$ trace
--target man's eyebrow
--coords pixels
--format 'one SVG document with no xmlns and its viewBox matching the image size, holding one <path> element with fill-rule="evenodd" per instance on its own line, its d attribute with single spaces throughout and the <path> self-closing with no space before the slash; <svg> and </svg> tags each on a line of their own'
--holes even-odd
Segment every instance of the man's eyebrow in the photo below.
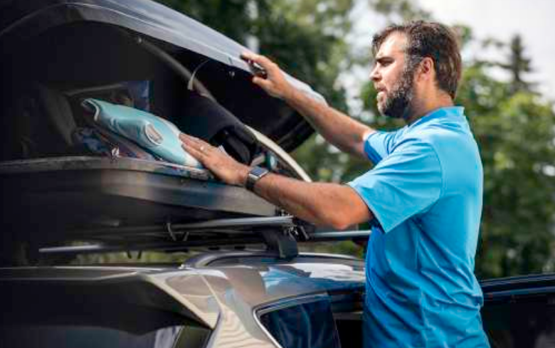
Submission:
<svg viewBox="0 0 555 348">
<path fill-rule="evenodd" d="M 386 62 L 389 62 L 393 60 L 393 57 L 387 56 L 379 56 L 381 57 L 377 57 L 374 59 L 374 63 L 378 63 L 382 64 Z"/>
</svg>

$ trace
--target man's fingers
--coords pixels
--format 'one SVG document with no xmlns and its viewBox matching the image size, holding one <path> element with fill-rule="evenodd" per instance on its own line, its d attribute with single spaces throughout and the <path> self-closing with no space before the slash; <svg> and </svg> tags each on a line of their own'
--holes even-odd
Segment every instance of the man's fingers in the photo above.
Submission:
<svg viewBox="0 0 555 348">
<path fill-rule="evenodd" d="M 196 143 L 202 139 L 200 139 L 195 137 L 184 133 L 180 133 L 179 136 L 179 138 L 183 141 L 191 142 Z"/>
<path fill-rule="evenodd" d="M 240 58 L 244 60 L 248 60 L 253 58 L 251 57 L 255 54 L 253 53 L 248 51 L 244 51 L 240 53 Z"/>
<path fill-rule="evenodd" d="M 256 55 L 255 53 L 249 51 L 245 51 L 240 54 L 241 59 L 248 60 L 253 60 Z"/>
<path fill-rule="evenodd" d="M 198 160 L 202 162 L 201 159 L 202 155 L 203 157 L 203 152 L 198 149 L 195 148 L 190 146 L 185 146 L 187 145 L 183 144 L 182 147 L 184 150 Z"/>
<path fill-rule="evenodd" d="M 242 54 L 241 52 L 240 58 L 249 63 L 255 62 L 256 63 L 260 63 L 259 61 L 261 57 L 260 55 L 250 52 L 243 52 Z"/>
<path fill-rule="evenodd" d="M 206 152 L 206 149 L 202 149 L 189 146 L 186 146 L 185 144 L 181 146 L 185 151 L 197 160 L 206 168 L 211 171 L 213 170 L 213 165 L 212 167 L 213 158 L 211 161 L 211 155 Z"/>
<path fill-rule="evenodd" d="M 194 143 L 194 142 L 196 138 L 193 137 L 184 133 L 180 133 L 179 136 L 179 138 L 182 142 L 187 144 Z"/>
<path fill-rule="evenodd" d="M 253 62 L 258 64 L 263 68 L 266 70 L 270 69 L 276 64 L 265 56 L 249 52 L 245 52 L 241 54 L 241 58 L 249 63 Z"/>
<path fill-rule="evenodd" d="M 273 83 L 270 81 L 266 79 L 258 77 L 253 77 L 252 82 L 257 85 L 265 89 L 268 89 L 272 87 Z"/>
<path fill-rule="evenodd" d="M 199 147 L 204 146 L 205 148 L 209 148 L 213 146 L 201 139 L 188 135 L 184 133 L 180 133 L 179 137 L 182 142 L 188 145 L 192 145 L 196 147 Z"/>
<path fill-rule="evenodd" d="M 182 148 L 187 152 L 200 161 L 204 164 L 206 164 L 206 160 L 208 156 L 212 151 L 214 147 L 208 143 L 198 138 L 182 133 L 178 136 L 182 142 Z"/>
</svg>

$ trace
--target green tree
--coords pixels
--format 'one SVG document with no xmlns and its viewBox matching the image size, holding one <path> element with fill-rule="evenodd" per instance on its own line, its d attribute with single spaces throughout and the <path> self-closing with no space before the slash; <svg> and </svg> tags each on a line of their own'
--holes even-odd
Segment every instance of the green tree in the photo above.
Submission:
<svg viewBox="0 0 555 348">
<path fill-rule="evenodd" d="M 229 37 L 241 43 L 245 43 L 248 35 L 252 29 L 252 22 L 250 16 L 250 9 L 258 3 L 265 3 L 265 0 L 255 0 L 251 1 L 237 0 L 205 0 L 201 1 L 191 0 L 156 0 L 159 2 L 187 15 L 220 32 L 224 33 Z"/>
<path fill-rule="evenodd" d="M 379 14 L 385 16 L 388 22 L 403 22 L 418 19 L 430 19 L 431 15 L 429 12 L 422 9 L 413 1 L 409 0 L 368 0 L 368 2 L 373 9 Z"/>
<path fill-rule="evenodd" d="M 342 89 L 337 87 L 336 81 L 342 68 L 349 65 L 350 58 L 348 48 L 344 42 L 344 38 L 350 30 L 352 25 L 349 14 L 353 6 L 353 0 L 306 0 L 302 1 L 288 0 L 273 0 L 270 6 L 265 7 L 265 12 L 260 11 L 253 33 L 260 41 L 260 51 L 274 59 L 290 73 L 313 86 L 317 86 L 317 90 L 324 95 L 329 102 L 340 108 L 346 108 L 345 93 Z"/>
<path fill-rule="evenodd" d="M 501 63 L 500 66 L 508 71 L 511 77 L 510 86 L 510 93 L 515 94 L 519 92 L 531 92 L 532 90 L 533 84 L 525 80 L 525 75 L 533 72 L 531 61 L 531 59 L 525 56 L 525 49 L 520 35 L 513 36 L 508 45 L 509 51 L 509 55 L 506 63 Z"/>
<path fill-rule="evenodd" d="M 213 28 L 245 45 L 249 44 L 249 38 L 258 44 L 259 51 L 269 56 L 293 75 L 313 86 L 318 86 L 318 91 L 324 95 L 329 102 L 340 107 L 346 107 L 345 92 L 336 86 L 336 80 L 342 67 L 349 64 L 350 57 L 348 49 L 343 39 L 352 27 L 349 15 L 355 0 L 306 0 L 302 1 L 290 0 L 208 0 L 203 2 L 188 0 L 159 0 L 159 1 Z"/>
<path fill-rule="evenodd" d="M 512 82 L 503 82 L 492 77 L 483 63 L 470 65 L 465 71 L 457 102 L 464 106 L 479 144 L 484 168 L 485 181 L 484 190 L 484 205 L 481 229 L 481 242 L 477 260 L 476 271 L 480 277 L 485 278 L 530 273 L 552 270 L 553 230 L 555 206 L 555 169 L 553 161 L 555 157 L 555 116 L 552 103 L 544 100 L 536 94 L 525 91 L 515 91 Z"/>
</svg>

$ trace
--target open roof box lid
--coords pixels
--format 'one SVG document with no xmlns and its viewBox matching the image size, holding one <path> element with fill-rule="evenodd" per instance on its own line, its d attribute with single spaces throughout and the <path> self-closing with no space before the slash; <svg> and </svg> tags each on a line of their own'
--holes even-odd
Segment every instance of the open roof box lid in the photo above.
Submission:
<svg viewBox="0 0 555 348">
<path fill-rule="evenodd" d="M 250 129 L 260 144 L 250 163 L 269 166 L 273 171 L 306 180 L 310 180 L 298 165 L 284 152 L 294 149 L 312 133 L 310 126 L 282 101 L 271 97 L 251 83 L 252 71 L 239 57 L 244 47 L 194 20 L 156 3 L 145 1 L 127 1 L 123 4 L 106 0 L 75 1 L 71 0 L 19 0 L 0 3 L 0 66 L 3 86 L 0 101 L 2 145 L 0 163 L 2 206 L 1 226 L 4 236 L 12 232 L 35 239 L 58 240 L 62 234 L 101 231 L 97 236 L 108 239 L 126 228 L 145 227 L 141 240 L 152 234 L 152 226 L 164 226 L 172 238 L 171 225 L 197 223 L 215 219 L 274 217 L 283 214 L 279 209 L 242 188 L 220 184 L 205 170 L 141 158 L 93 154 L 75 139 L 75 130 L 87 127 L 80 104 L 86 96 L 124 103 L 131 97 L 133 106 L 142 108 L 176 123 L 195 124 L 190 120 L 197 115 L 184 112 L 184 96 L 193 91 L 221 105 Z M 324 99 L 301 82 L 290 77 L 292 82 L 316 99 Z M 242 226 L 254 226 L 247 220 Z"/>
</svg>

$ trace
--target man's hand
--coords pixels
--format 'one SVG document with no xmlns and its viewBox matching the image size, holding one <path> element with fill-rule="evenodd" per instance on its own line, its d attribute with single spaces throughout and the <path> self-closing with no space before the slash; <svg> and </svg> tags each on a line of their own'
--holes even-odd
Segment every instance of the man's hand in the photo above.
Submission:
<svg viewBox="0 0 555 348">
<path fill-rule="evenodd" d="M 295 88 L 287 81 L 284 74 L 278 66 L 278 65 L 273 62 L 264 56 L 248 52 L 241 53 L 241 58 L 250 64 L 255 63 L 257 64 L 265 70 L 267 75 L 266 78 L 255 76 L 252 81 L 263 89 L 269 94 L 275 97 L 286 100 L 295 92 Z"/>
<path fill-rule="evenodd" d="M 238 162 L 228 155 L 203 140 L 181 133 L 179 137 L 182 142 L 182 146 L 184 150 L 193 156 L 217 177 L 224 182 L 230 184 L 244 186 L 250 169 L 249 167 Z"/>
</svg>

